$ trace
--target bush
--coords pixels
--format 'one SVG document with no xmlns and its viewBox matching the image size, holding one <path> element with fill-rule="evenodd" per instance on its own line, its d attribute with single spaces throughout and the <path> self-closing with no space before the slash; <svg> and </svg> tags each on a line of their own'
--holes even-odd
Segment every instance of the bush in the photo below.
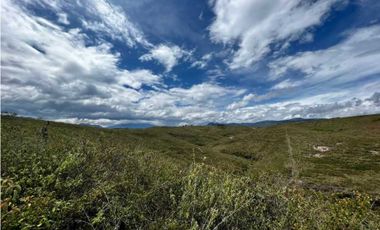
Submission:
<svg viewBox="0 0 380 230">
<path fill-rule="evenodd" d="M 357 192 L 347 195 L 317 192 L 286 183 L 288 179 L 279 175 L 261 175 L 257 177 L 224 171 L 201 162 L 185 166 L 164 155 L 153 152 L 143 147 L 129 148 L 121 143 L 107 139 L 106 135 L 95 138 L 89 131 L 80 133 L 73 137 L 71 132 L 52 133 L 46 143 L 40 137 L 31 131 L 16 127 L 5 127 L 2 131 L 1 223 L 4 229 L 193 229 L 378 229 L 380 221 L 379 213 L 372 209 L 372 198 L 368 195 Z"/>
</svg>

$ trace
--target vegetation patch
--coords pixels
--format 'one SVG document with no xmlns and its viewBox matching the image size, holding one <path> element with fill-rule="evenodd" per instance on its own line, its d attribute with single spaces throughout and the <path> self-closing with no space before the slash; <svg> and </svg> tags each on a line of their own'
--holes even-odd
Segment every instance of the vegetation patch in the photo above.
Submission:
<svg viewBox="0 0 380 230">
<path fill-rule="evenodd" d="M 379 199 L 379 156 L 358 151 L 358 145 L 375 149 L 379 134 L 368 135 L 368 130 L 361 129 L 372 117 L 341 119 L 334 126 L 339 127 L 341 122 L 357 131 L 343 131 L 338 136 L 308 130 L 313 124 L 303 123 L 256 129 L 229 127 L 184 127 L 185 131 L 180 128 L 155 128 L 143 130 L 117 130 L 86 127 L 50 122 L 46 137 L 38 131 L 47 123 L 38 120 L 2 116 L 1 136 L 2 140 L 1 195 L 1 221 L 3 229 L 376 229 L 380 228 Z M 311 158 L 304 154 L 316 140 L 320 143 L 344 143 L 324 158 Z M 234 139 L 229 139 L 233 132 Z"/>
</svg>

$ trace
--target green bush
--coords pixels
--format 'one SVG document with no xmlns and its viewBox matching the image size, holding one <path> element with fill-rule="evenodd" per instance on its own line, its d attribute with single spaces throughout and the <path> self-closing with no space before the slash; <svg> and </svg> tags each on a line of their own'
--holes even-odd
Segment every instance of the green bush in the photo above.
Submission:
<svg viewBox="0 0 380 230">
<path fill-rule="evenodd" d="M 380 229 L 380 213 L 372 208 L 373 198 L 369 195 L 357 192 L 346 194 L 318 192 L 289 183 L 289 179 L 279 174 L 263 174 L 255 176 L 227 171 L 202 162 L 194 162 L 189 165 L 179 163 L 170 157 L 150 150 L 142 146 L 131 148 L 115 140 L 116 136 L 99 135 L 100 130 L 92 133 L 92 129 L 75 131 L 76 135 L 72 134 L 74 128 L 63 129 L 56 133 L 51 133 L 47 142 L 43 141 L 34 130 L 33 125 L 27 128 L 2 126 L 1 213 L 2 229 Z"/>
</svg>

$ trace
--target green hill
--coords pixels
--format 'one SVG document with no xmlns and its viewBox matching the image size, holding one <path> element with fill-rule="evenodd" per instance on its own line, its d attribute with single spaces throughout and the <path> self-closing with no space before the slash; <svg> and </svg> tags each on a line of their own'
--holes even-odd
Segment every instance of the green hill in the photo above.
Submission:
<svg viewBox="0 0 380 230">
<path fill-rule="evenodd" d="M 1 157 L 2 227 L 6 229 L 31 228 L 134 229 L 138 228 L 163 229 L 290 229 L 334 229 L 379 228 L 380 162 L 380 115 L 366 116 L 292 123 L 260 128 L 236 126 L 218 126 L 156 127 L 140 130 L 118 129 L 107 129 L 50 122 L 45 132 L 40 130 L 46 125 L 45 121 L 7 116 L 2 116 L 1 133 Z"/>
</svg>

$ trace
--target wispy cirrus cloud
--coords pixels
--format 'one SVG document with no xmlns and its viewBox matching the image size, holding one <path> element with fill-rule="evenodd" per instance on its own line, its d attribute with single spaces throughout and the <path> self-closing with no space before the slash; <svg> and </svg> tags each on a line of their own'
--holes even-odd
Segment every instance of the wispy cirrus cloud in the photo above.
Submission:
<svg viewBox="0 0 380 230">
<path fill-rule="evenodd" d="M 295 54 L 297 55 L 283 57 L 276 60 L 269 64 L 272 72 L 271 79 L 281 78 L 289 71 L 299 71 L 305 76 L 299 80 L 285 80 L 274 87 L 278 88 L 285 85 L 290 86 L 302 86 L 324 82 L 326 86 L 343 84 L 355 81 L 365 77 L 376 75 L 380 76 L 380 65 L 375 60 L 380 60 L 380 26 L 376 25 L 357 29 L 348 33 L 346 39 L 335 45 L 326 49 L 314 51 L 302 52 Z"/>
<path fill-rule="evenodd" d="M 84 27 L 92 30 L 96 32 L 100 32 L 106 35 L 118 40 L 125 41 L 127 45 L 132 46 L 139 44 L 149 47 L 153 46 L 145 37 L 144 33 L 133 23 L 130 20 L 121 7 L 112 4 L 106 0 L 99 0 L 95 1 L 89 0 L 82 0 L 81 4 L 83 5 L 87 13 L 84 20 L 82 20 Z"/>
<path fill-rule="evenodd" d="M 320 24 L 335 4 L 343 1 L 337 0 L 330 0 L 310 1 L 294 0 L 290 1 L 278 0 L 265 1 L 261 0 L 215 0 L 211 3 L 216 16 L 214 21 L 209 28 L 212 41 L 228 44 L 232 44 L 237 43 L 238 47 L 229 64 L 230 68 L 235 69 L 244 67 L 248 67 L 265 57 L 269 53 L 287 46 L 292 41 L 299 39 L 312 28 Z"/>
<path fill-rule="evenodd" d="M 204 55 L 199 59 L 201 60 L 195 60 L 191 65 L 191 67 L 196 67 L 201 69 L 205 69 L 210 61 L 213 57 L 213 53 L 209 53 Z"/>
<path fill-rule="evenodd" d="M 108 0 L 98 0 L 96 1 L 88 0 L 66 1 L 62 0 L 53 1 L 47 0 L 37 0 L 33 1 L 29 0 L 18 0 L 19 5 L 30 6 L 51 11 L 55 13 L 57 17 L 57 21 L 65 25 L 69 25 L 69 14 L 81 21 L 83 27 L 96 33 L 97 36 L 102 37 L 107 37 L 124 42 L 128 46 L 132 47 L 138 44 L 147 47 L 151 47 L 152 45 L 134 22 L 133 23 L 122 8 Z M 17 5 L 17 2 L 12 3 Z"/>
</svg>

